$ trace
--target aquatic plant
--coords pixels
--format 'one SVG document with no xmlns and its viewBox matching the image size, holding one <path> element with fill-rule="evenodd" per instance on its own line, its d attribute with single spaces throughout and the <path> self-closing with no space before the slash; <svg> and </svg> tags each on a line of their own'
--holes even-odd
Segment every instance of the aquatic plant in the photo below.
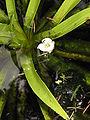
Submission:
<svg viewBox="0 0 90 120">
<path fill-rule="evenodd" d="M 38 10 L 41 0 L 31 0 L 29 2 L 29 6 L 27 0 L 23 2 L 23 7 L 26 7 L 28 4 L 27 10 L 25 16 L 25 20 L 23 20 L 23 22 L 22 27 L 20 24 L 18 19 L 19 17 L 17 14 L 15 4 L 15 0 L 6 0 L 6 6 L 8 15 L 6 15 L 0 8 L 0 43 L 1 45 L 5 45 L 12 49 L 18 50 L 20 49 L 19 57 L 21 65 L 25 74 L 27 80 L 34 93 L 38 96 L 38 98 L 42 101 L 53 110 L 63 118 L 67 120 L 69 120 L 69 116 L 67 114 L 52 94 L 48 88 L 42 80 L 35 69 L 32 57 L 32 49 L 37 47 L 37 45 L 39 49 L 41 49 L 38 45 L 41 40 L 42 42 L 42 39 L 49 38 L 53 40 L 57 38 L 61 37 L 66 34 L 75 29 L 81 25 L 89 19 L 90 19 L 90 7 L 80 11 L 75 14 L 64 20 L 65 16 L 81 1 L 79 0 L 65 0 L 59 8 L 53 17 L 54 18 L 49 18 L 50 21 L 47 24 L 46 28 L 44 28 L 44 26 L 46 22 L 42 23 L 42 25 L 40 29 L 39 26 L 36 33 L 35 30 L 35 22 L 34 20 Z M 0 98 L 0 116 L 1 116 L 3 109 L 5 101 L 5 99 Z M 39 102 L 40 106 L 46 120 L 48 116 L 45 114 L 45 110 L 43 107 L 42 103 Z M 90 57 L 87 56 L 86 60 L 81 54 L 80 58 L 83 60 L 88 61 L 90 62 Z M 66 56 L 71 56 L 68 54 L 69 55 L 56 51 L 56 53 L 61 55 L 65 57 Z M 79 59 L 79 55 L 77 55 L 78 60 Z M 73 55 L 73 57 L 71 55 L 72 59 L 75 55 Z M 0 83 L 1 86 L 3 81 L 1 82 Z M 50 53 L 53 51 L 51 50 L 49 53 Z M 49 26 L 51 27 L 49 30 Z M 34 32 L 33 30 L 34 28 Z"/>
</svg>

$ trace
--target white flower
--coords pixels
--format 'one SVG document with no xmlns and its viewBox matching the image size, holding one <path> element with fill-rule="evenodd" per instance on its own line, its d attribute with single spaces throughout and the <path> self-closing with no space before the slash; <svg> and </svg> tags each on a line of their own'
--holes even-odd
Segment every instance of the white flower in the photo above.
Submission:
<svg viewBox="0 0 90 120">
<path fill-rule="evenodd" d="M 61 80 L 58 80 L 54 82 L 59 85 L 59 84 L 63 82 Z"/>
<path fill-rule="evenodd" d="M 53 51 L 55 42 L 53 41 L 49 38 L 46 38 L 41 41 L 43 42 L 39 44 L 37 48 L 38 49 L 42 50 L 40 51 L 51 53 Z"/>
</svg>

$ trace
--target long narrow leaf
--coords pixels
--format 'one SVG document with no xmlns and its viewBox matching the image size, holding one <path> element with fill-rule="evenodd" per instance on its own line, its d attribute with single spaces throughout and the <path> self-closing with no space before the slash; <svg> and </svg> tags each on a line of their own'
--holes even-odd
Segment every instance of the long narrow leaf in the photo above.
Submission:
<svg viewBox="0 0 90 120">
<path fill-rule="evenodd" d="M 78 4 L 81 0 L 65 0 L 56 13 L 53 18 L 54 18 L 54 21 L 55 19 L 57 23 L 60 23 L 65 16 Z"/>
<path fill-rule="evenodd" d="M 90 63 L 90 56 L 83 55 L 81 54 L 68 52 L 57 50 L 55 50 L 55 53 L 59 56 L 63 56 L 61 57 L 72 59 L 81 61 L 88 62 Z"/>
<path fill-rule="evenodd" d="M 15 19 L 17 19 L 17 15 L 15 5 L 15 0 L 6 0 L 6 6 L 9 18 L 10 19 L 13 15 Z"/>
<path fill-rule="evenodd" d="M 25 24 L 24 25 L 28 27 L 31 26 L 32 26 L 32 24 L 34 20 L 34 18 L 35 16 L 40 3 L 40 0 L 30 0 L 29 4 L 25 17 Z"/>
<path fill-rule="evenodd" d="M 0 90 L 0 118 L 1 120 L 1 116 L 6 102 L 6 96 L 4 92 Z"/>
<path fill-rule="evenodd" d="M 90 8 L 87 8 L 70 17 L 55 27 L 50 30 L 40 33 L 35 36 L 34 35 L 34 39 L 37 41 L 38 39 L 38 41 L 42 40 L 42 38 L 50 37 L 51 39 L 55 39 L 60 37 L 66 34 L 75 29 L 81 25 L 89 19 L 90 19 Z"/>
<path fill-rule="evenodd" d="M 38 98 L 38 102 L 43 115 L 45 120 L 51 120 L 52 119 L 49 113 L 50 108 L 39 99 Z"/>
<path fill-rule="evenodd" d="M 29 84 L 36 95 L 47 105 L 57 113 L 65 119 L 67 120 L 69 118 L 67 114 L 59 104 L 52 94 L 49 90 L 45 84 L 41 79 L 37 73 L 35 69 L 33 64 L 32 57 L 29 55 L 24 55 L 24 54 L 20 56 L 21 65 L 22 65 L 25 75 Z"/>
<path fill-rule="evenodd" d="M 0 9 L 0 22 L 3 23 L 8 23 L 9 21 L 8 16 L 3 12 L 4 11 Z"/>
</svg>

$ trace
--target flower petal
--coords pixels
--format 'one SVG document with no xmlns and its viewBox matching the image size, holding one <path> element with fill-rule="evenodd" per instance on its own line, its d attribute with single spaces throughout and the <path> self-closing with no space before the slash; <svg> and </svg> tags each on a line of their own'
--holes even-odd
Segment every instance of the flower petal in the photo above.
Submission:
<svg viewBox="0 0 90 120">
<path fill-rule="evenodd" d="M 43 42 L 39 44 L 37 48 L 38 49 L 39 49 L 44 52 L 48 52 L 51 53 L 53 51 L 55 42 L 53 41 L 49 38 L 46 38 L 41 41 Z"/>
<path fill-rule="evenodd" d="M 41 41 L 46 43 L 47 41 L 48 43 L 53 41 L 49 38 L 46 38 Z"/>
</svg>

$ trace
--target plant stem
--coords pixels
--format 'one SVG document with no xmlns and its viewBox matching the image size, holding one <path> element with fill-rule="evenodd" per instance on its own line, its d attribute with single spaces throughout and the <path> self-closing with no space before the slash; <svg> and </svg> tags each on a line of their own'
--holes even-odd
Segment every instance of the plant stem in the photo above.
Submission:
<svg viewBox="0 0 90 120">
<path fill-rule="evenodd" d="M 88 41 L 78 40 L 80 39 L 76 40 L 75 40 L 72 38 L 67 39 L 69 38 L 63 38 L 61 39 L 60 40 L 56 42 L 56 45 L 59 50 L 62 49 L 65 51 L 77 53 L 77 54 L 81 54 L 84 55 L 82 54 L 89 56 L 90 54 L 90 42 Z"/>
<path fill-rule="evenodd" d="M 56 54 L 61 56 L 67 58 L 75 60 L 78 60 L 86 62 L 90 62 L 90 57 L 88 56 L 75 53 L 66 52 L 58 50 L 55 50 L 55 52 Z"/>
</svg>

